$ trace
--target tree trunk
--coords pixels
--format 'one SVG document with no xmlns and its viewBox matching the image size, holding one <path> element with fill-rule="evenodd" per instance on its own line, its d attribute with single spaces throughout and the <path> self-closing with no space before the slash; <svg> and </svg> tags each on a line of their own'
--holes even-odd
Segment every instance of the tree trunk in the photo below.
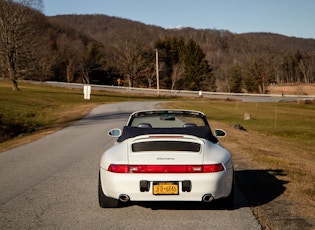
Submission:
<svg viewBox="0 0 315 230">
<path fill-rule="evenodd" d="M 19 91 L 19 89 L 17 81 L 14 79 L 11 80 L 12 84 L 12 87 L 13 91 Z"/>
<path fill-rule="evenodd" d="M 19 91 L 19 89 L 17 81 L 15 78 L 15 74 L 11 71 L 13 70 L 10 70 L 10 79 L 12 83 L 12 87 L 13 91 Z"/>
</svg>

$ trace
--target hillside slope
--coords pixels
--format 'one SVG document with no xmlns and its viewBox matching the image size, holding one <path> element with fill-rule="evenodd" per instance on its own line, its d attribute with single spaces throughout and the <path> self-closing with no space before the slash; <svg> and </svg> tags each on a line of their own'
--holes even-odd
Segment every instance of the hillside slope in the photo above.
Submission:
<svg viewBox="0 0 315 230">
<path fill-rule="evenodd" d="M 50 17 L 50 20 L 57 21 L 69 24 L 73 28 L 81 33 L 85 34 L 104 44 L 105 46 L 114 42 L 116 37 L 127 37 L 136 33 L 147 38 L 148 41 L 155 40 L 160 37 L 175 35 L 182 36 L 187 39 L 191 38 L 195 40 L 203 47 L 207 50 L 221 50 L 236 53 L 245 50 L 249 52 L 257 52 L 262 51 L 267 47 L 275 52 L 295 52 L 298 50 L 302 53 L 306 53 L 309 55 L 315 55 L 315 40 L 292 37 L 288 37 L 283 35 L 270 33 L 254 33 L 234 34 L 228 31 L 224 30 L 198 29 L 191 28 L 171 29 L 164 29 L 164 28 L 152 25 L 147 25 L 139 22 L 121 18 L 104 15 L 61 15 Z"/>
</svg>

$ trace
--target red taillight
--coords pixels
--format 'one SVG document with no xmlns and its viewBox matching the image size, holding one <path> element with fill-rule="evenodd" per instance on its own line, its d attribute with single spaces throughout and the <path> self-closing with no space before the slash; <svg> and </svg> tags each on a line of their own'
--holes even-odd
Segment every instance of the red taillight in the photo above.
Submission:
<svg viewBox="0 0 315 230">
<path fill-rule="evenodd" d="M 203 171 L 204 173 L 215 172 L 219 172 L 224 170 L 224 166 L 221 164 L 214 164 L 210 165 L 204 165 L 203 167 Z"/>
<path fill-rule="evenodd" d="M 108 171 L 118 173 L 129 173 L 129 169 L 128 165 L 117 165 L 111 164 L 108 169 Z"/>
<path fill-rule="evenodd" d="M 116 173 L 204 173 L 219 172 L 224 170 L 224 166 L 222 164 L 200 165 L 118 165 L 112 164 L 108 167 L 108 171 Z"/>
</svg>

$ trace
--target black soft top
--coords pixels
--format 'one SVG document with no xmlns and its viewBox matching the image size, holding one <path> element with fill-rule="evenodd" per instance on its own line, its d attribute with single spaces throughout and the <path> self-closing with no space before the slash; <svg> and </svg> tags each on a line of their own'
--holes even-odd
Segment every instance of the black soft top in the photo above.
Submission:
<svg viewBox="0 0 315 230">
<path fill-rule="evenodd" d="M 122 135 L 118 138 L 117 142 L 121 142 L 127 139 L 138 136 L 142 135 L 155 134 L 183 134 L 195 136 L 197 137 L 206 139 L 214 143 L 218 142 L 217 138 L 213 135 L 209 126 L 186 127 L 180 128 L 144 128 L 128 126 L 124 126 L 122 133 Z"/>
</svg>

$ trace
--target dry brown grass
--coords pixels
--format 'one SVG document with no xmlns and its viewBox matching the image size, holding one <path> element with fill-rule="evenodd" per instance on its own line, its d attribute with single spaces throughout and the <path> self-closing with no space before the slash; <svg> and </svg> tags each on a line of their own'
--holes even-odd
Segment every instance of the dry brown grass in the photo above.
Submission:
<svg viewBox="0 0 315 230">
<path fill-rule="evenodd" d="M 284 84 L 282 85 L 274 85 L 268 86 L 268 90 L 270 94 L 281 94 L 283 89 L 285 88 L 286 89 L 285 94 L 290 95 L 315 95 L 315 84 Z"/>
<path fill-rule="evenodd" d="M 265 204 L 253 207 L 253 209 L 259 220 L 264 224 L 267 229 L 282 229 L 281 227 L 286 226 L 288 220 L 304 219 L 300 224 L 301 229 L 305 229 L 312 228 L 307 224 L 303 226 L 306 222 L 314 224 L 315 216 L 315 197 L 314 190 L 315 172 L 314 168 L 315 156 L 315 146 L 306 146 L 304 153 L 298 144 L 273 136 L 268 136 L 252 131 L 241 131 L 225 124 L 215 122 L 211 122 L 214 128 L 223 128 L 228 132 L 228 136 L 220 140 L 221 144 L 231 151 L 236 164 L 235 166 L 236 170 L 247 168 L 256 170 L 264 170 L 276 172 L 282 172 L 274 175 L 276 179 L 284 183 L 285 190 L 282 194 L 273 200 Z M 274 220 L 276 213 L 282 213 L 283 217 L 278 217 Z M 288 206 L 290 207 L 290 211 L 285 210 Z M 270 190 L 275 189 L 271 187 Z M 284 211 L 288 212 L 287 215 Z"/>
</svg>

